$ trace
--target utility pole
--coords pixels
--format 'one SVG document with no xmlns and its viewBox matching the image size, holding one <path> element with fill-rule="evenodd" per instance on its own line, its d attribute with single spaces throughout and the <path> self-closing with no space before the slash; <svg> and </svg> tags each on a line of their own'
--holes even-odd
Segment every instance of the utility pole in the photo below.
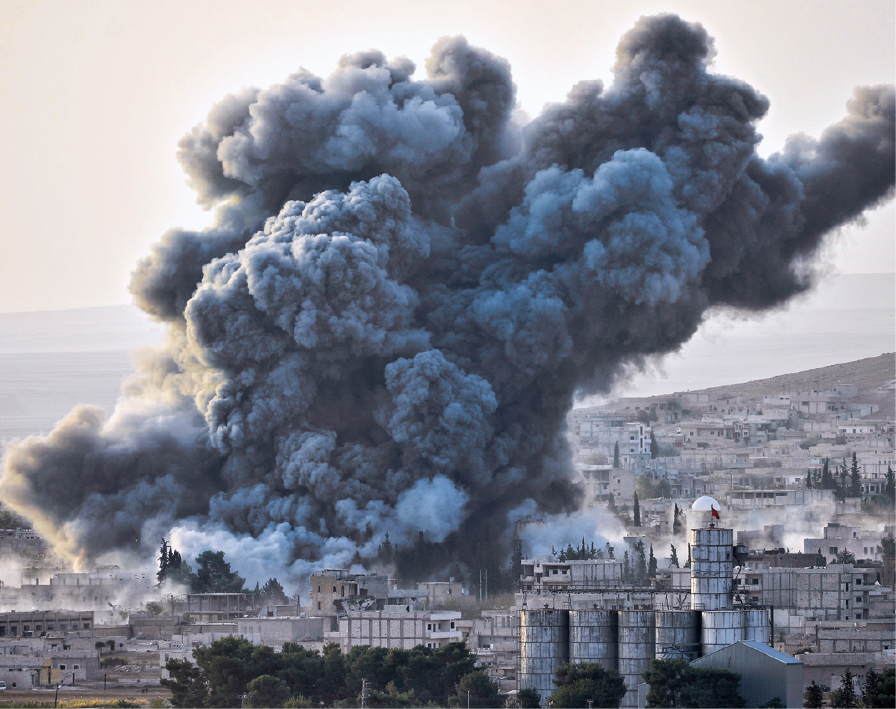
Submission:
<svg viewBox="0 0 896 709">
<path fill-rule="evenodd" d="M 369 682 L 365 677 L 362 681 L 361 706 L 361 709 L 368 709 L 369 689 Z"/>
</svg>

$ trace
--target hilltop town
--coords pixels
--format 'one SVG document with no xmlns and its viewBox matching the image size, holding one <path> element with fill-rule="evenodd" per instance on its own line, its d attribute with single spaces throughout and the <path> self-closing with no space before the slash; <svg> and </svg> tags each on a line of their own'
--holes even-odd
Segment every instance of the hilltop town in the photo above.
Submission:
<svg viewBox="0 0 896 709">
<path fill-rule="evenodd" d="M 761 690 L 741 683 L 741 693 L 754 702 L 772 688 L 786 706 L 796 706 L 813 682 L 829 693 L 847 671 L 860 679 L 871 669 L 880 673 L 893 666 L 896 649 L 894 626 L 894 401 L 894 354 L 877 357 L 760 381 L 648 398 L 625 398 L 569 413 L 568 428 L 584 512 L 604 520 L 592 537 L 566 538 L 539 514 L 517 520 L 511 559 L 512 594 L 490 595 L 491 584 L 471 559 L 465 573 L 402 583 L 385 557 L 369 568 L 320 569 L 292 596 L 275 587 L 203 591 L 160 582 L 176 553 L 163 543 L 161 569 L 134 574 L 108 564 L 87 572 L 70 570 L 28 523 L 7 510 L 0 512 L 0 675 L 9 692 L 39 691 L 61 685 L 71 691 L 109 691 L 109 697 L 170 695 L 160 681 L 172 679 L 170 660 L 196 660 L 196 651 L 228 636 L 279 649 L 287 642 L 318 653 L 335 644 L 344 654 L 359 646 L 436 649 L 464 642 L 480 669 L 510 698 L 533 688 L 548 702 L 555 670 L 567 661 L 593 661 L 620 672 L 627 686 L 622 706 L 644 706 L 644 674 L 653 659 L 675 657 L 703 667 L 747 667 L 756 654 L 779 683 Z M 552 553 L 539 553 L 530 540 L 550 536 Z"/>
</svg>

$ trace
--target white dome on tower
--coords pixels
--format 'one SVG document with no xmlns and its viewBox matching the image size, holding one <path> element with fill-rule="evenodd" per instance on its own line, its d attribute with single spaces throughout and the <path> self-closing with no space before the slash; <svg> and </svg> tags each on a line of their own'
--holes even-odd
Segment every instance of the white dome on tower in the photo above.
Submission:
<svg viewBox="0 0 896 709">
<path fill-rule="evenodd" d="M 721 507 L 718 501 L 709 496 L 702 496 L 695 501 L 692 505 L 692 510 L 700 512 L 710 512 L 713 507 L 718 511 Z"/>
</svg>

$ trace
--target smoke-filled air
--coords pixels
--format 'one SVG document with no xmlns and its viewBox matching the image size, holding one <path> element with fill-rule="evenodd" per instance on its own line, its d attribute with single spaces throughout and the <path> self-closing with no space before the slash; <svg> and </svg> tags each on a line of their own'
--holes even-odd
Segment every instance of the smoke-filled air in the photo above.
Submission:
<svg viewBox="0 0 896 709">
<path fill-rule="evenodd" d="M 246 88 L 224 98 L 178 144 L 178 158 L 200 203 L 214 211 L 214 225 L 202 231 L 169 230 L 135 268 L 130 288 L 137 305 L 170 328 L 165 348 L 146 354 L 109 420 L 89 405 L 74 409 L 47 437 L 27 439 L 9 447 L 0 488 L 3 501 L 28 517 L 59 551 L 78 561 L 154 552 L 162 534 L 183 550 L 223 549 L 251 579 L 253 563 L 297 582 L 310 571 L 372 561 L 386 534 L 398 548 L 423 536 L 460 562 L 480 534 L 503 535 L 520 511 L 566 515 L 580 506 L 566 434 L 566 416 L 578 394 L 608 392 L 627 368 L 677 349 L 694 334 L 710 307 L 768 310 L 811 287 L 811 259 L 827 234 L 892 196 L 894 183 L 894 90 L 892 86 L 857 87 L 842 118 L 817 139 L 798 134 L 768 160 L 758 156 L 756 122 L 768 112 L 769 100 L 745 82 L 711 73 L 714 44 L 702 26 L 664 15 L 643 18 L 620 40 L 611 85 L 585 80 L 527 125 L 519 125 L 509 62 L 456 36 L 436 41 L 421 79 L 408 58 L 388 59 L 374 49 L 344 56 L 330 77 L 321 78 L 301 69 L 270 89 Z"/>
</svg>

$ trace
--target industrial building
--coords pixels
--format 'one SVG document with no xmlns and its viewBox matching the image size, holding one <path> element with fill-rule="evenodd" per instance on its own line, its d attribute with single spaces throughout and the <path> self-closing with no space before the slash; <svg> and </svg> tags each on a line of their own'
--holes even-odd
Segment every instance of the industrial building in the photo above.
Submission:
<svg viewBox="0 0 896 709">
<path fill-rule="evenodd" d="M 690 530 L 692 564 L 690 572 L 690 607 L 685 609 L 656 610 L 652 603 L 648 609 L 618 610 L 595 607 L 590 609 L 523 608 L 520 613 L 520 662 L 519 687 L 536 689 L 546 704 L 554 688 L 552 677 L 561 665 L 572 662 L 596 662 L 608 669 L 618 670 L 624 679 L 628 690 L 622 702 L 622 707 L 636 707 L 638 703 L 638 685 L 643 682 L 642 675 L 653 659 L 685 658 L 691 660 L 708 655 L 740 641 L 752 641 L 765 645 L 771 642 L 771 618 L 767 608 L 735 606 L 733 575 L 735 556 L 733 530 L 714 526 L 714 519 L 719 508 L 718 501 L 702 496 L 692 506 L 692 518 L 698 526 Z"/>
<path fill-rule="evenodd" d="M 741 641 L 694 660 L 691 664 L 696 667 L 729 670 L 741 675 L 739 693 L 746 701 L 746 707 L 762 707 L 777 697 L 785 707 L 795 709 L 803 706 L 804 671 L 803 662 L 758 642 L 752 641 Z"/>
</svg>

